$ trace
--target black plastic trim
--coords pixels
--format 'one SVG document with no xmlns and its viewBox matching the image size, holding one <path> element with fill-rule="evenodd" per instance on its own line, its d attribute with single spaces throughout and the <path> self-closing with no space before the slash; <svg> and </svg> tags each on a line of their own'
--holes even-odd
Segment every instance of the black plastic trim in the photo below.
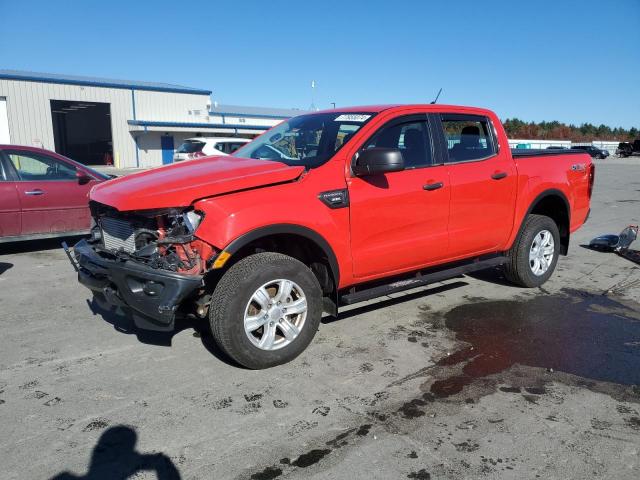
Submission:
<svg viewBox="0 0 640 480">
<path fill-rule="evenodd" d="M 463 274 L 503 264 L 507 261 L 506 257 L 500 254 L 494 254 L 443 265 L 401 276 L 397 276 L 367 285 L 352 287 L 348 292 L 339 296 L 341 305 L 350 305 L 393 293 L 411 289 L 452 278 Z"/>
<path fill-rule="evenodd" d="M 571 224 L 571 210 L 569 202 L 564 193 L 557 189 L 550 189 L 542 192 L 532 201 L 523 218 L 516 237 L 516 240 L 521 232 L 527 217 L 533 210 L 538 203 L 545 198 L 551 196 L 557 196 L 561 198 L 565 205 L 568 223 L 567 228 L 567 240 L 566 245 L 561 245 L 560 253 L 564 255 L 568 254 L 569 243 L 571 234 L 570 230 Z"/>
<path fill-rule="evenodd" d="M 319 200 L 331 209 L 335 209 L 344 208 L 349 206 L 349 200 L 348 189 L 344 188 L 346 189 L 341 189 L 322 192 L 318 195 Z"/>
<path fill-rule="evenodd" d="M 173 328 L 176 312 L 182 301 L 202 285 L 202 275 L 187 275 L 155 269 L 130 260 L 124 261 L 116 259 L 112 260 L 99 255 L 87 241 L 82 239 L 72 248 L 79 267 L 78 278 L 79 282 L 91 290 L 102 293 L 109 302 L 115 305 L 125 305 L 150 320 L 150 325 L 156 324 L 154 329 L 163 330 Z M 157 293 L 152 295 L 145 290 L 149 287 L 149 281 Z"/>
<path fill-rule="evenodd" d="M 569 149 L 511 149 L 511 153 L 513 158 L 524 159 L 522 158 L 531 157 L 550 156 L 559 155 L 585 155 L 589 156 L 589 154 L 583 150 Z"/>
<path fill-rule="evenodd" d="M 222 250 L 232 254 L 232 255 L 246 245 L 258 239 L 278 234 L 293 234 L 302 236 L 312 241 L 318 245 L 327 257 L 336 286 L 339 284 L 340 273 L 336 255 L 328 242 L 319 234 L 313 230 L 296 224 L 276 224 L 262 227 L 261 227 L 246 233 L 234 240 Z"/>
<path fill-rule="evenodd" d="M 433 147 L 433 156 L 434 166 L 439 165 L 444 165 L 447 161 L 447 147 L 446 140 L 444 136 L 443 127 L 439 113 L 429 113 L 427 116 L 429 120 L 429 125 Z"/>
</svg>

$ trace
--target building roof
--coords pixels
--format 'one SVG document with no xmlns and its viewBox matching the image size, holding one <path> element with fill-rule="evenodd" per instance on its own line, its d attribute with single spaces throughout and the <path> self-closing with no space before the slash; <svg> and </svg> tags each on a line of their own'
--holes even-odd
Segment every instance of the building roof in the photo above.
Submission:
<svg viewBox="0 0 640 480">
<path fill-rule="evenodd" d="M 0 69 L 0 79 L 61 84 L 78 85 L 99 87 L 157 91 L 166 92 L 183 93 L 205 95 L 210 95 L 212 91 L 178 85 L 163 83 L 140 81 L 124 80 L 105 78 L 69 75 Z"/>
<path fill-rule="evenodd" d="M 217 104 L 212 106 L 210 113 L 212 115 L 216 115 L 243 116 L 259 118 L 267 118 L 284 119 L 311 112 L 299 109 L 270 108 L 266 107 L 243 106 L 224 104 Z"/>
<path fill-rule="evenodd" d="M 256 131 L 262 131 L 270 129 L 270 126 L 266 126 L 242 124 L 212 123 L 159 121 L 137 120 L 128 120 L 127 123 L 132 127 L 140 127 L 146 131 L 148 127 L 171 128 L 183 128 L 200 130 L 207 129 L 222 129 Z"/>
</svg>

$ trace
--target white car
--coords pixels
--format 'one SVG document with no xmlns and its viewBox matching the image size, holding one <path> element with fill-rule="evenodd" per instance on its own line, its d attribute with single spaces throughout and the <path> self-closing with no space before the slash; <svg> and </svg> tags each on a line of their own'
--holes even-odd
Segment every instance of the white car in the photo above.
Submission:
<svg viewBox="0 0 640 480">
<path fill-rule="evenodd" d="M 238 149 L 251 141 L 250 139 L 233 137 L 196 137 L 187 139 L 180 145 L 174 154 L 173 159 L 174 162 L 193 159 L 195 158 L 214 155 L 229 155 Z"/>
</svg>

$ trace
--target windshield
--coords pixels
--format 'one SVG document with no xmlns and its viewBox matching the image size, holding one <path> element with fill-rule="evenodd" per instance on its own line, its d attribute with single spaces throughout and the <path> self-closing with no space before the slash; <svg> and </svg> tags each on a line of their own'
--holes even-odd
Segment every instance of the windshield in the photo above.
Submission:
<svg viewBox="0 0 640 480">
<path fill-rule="evenodd" d="M 233 156 L 249 158 L 279 161 L 288 165 L 298 165 L 310 168 L 320 166 L 330 158 L 365 124 L 376 114 L 372 113 L 348 113 L 332 112 L 304 115 L 295 117 L 282 123 L 247 145 L 234 152 Z"/>
<path fill-rule="evenodd" d="M 179 153 L 191 153 L 200 152 L 206 143 L 198 141 L 191 140 L 187 140 L 182 144 L 180 145 L 176 152 Z"/>
</svg>

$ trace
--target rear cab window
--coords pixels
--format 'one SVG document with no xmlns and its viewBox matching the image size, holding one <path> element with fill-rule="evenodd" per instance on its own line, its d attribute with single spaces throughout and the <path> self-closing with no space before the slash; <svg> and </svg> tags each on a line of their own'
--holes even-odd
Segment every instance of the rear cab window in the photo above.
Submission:
<svg viewBox="0 0 640 480">
<path fill-rule="evenodd" d="M 497 153 L 496 142 L 492 132 L 491 124 L 488 118 L 483 116 L 459 114 L 441 114 L 441 121 L 447 149 L 449 163 L 471 161 L 479 161 L 493 156 Z"/>
</svg>

